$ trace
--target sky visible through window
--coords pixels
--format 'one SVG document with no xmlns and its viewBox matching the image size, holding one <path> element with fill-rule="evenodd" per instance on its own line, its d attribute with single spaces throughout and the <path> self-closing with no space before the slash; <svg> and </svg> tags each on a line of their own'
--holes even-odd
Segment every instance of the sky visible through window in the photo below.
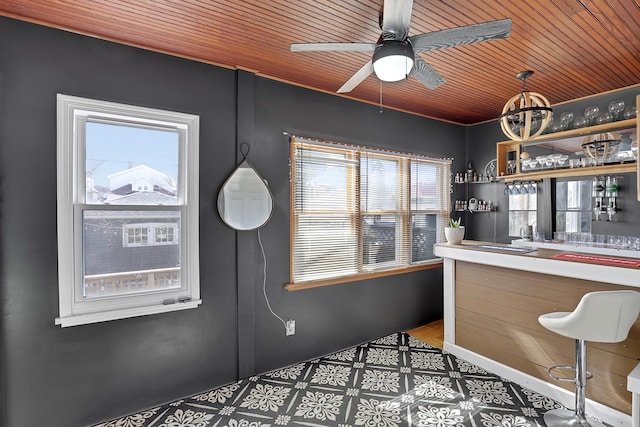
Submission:
<svg viewBox="0 0 640 427">
<path fill-rule="evenodd" d="M 173 178 L 178 182 L 178 160 L 179 136 L 177 132 L 172 130 L 143 128 L 122 124 L 108 124 L 88 121 L 86 125 L 86 171 L 91 174 L 94 180 L 94 185 L 108 187 L 108 175 L 141 165 L 145 165 Z"/>
</svg>

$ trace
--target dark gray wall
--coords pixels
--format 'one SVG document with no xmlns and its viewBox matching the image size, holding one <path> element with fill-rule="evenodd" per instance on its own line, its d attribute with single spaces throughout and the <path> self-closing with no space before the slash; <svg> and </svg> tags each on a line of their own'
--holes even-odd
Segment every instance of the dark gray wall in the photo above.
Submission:
<svg viewBox="0 0 640 427">
<path fill-rule="evenodd" d="M 433 320 L 436 313 L 441 315 L 441 269 L 431 270 L 305 291 L 287 292 L 281 286 L 289 280 L 288 246 L 282 240 L 288 237 L 289 218 L 288 161 L 289 146 L 284 132 L 320 139 L 327 139 L 376 147 L 393 147 L 397 150 L 462 158 L 464 154 L 464 128 L 388 110 L 380 115 L 379 107 L 347 100 L 336 101 L 334 97 L 264 79 L 256 79 L 255 139 L 249 161 L 261 162 L 260 173 L 270 183 L 275 199 L 275 212 L 273 218 L 261 231 L 268 258 L 268 293 L 272 298 L 273 307 L 283 315 L 295 319 L 297 332 L 294 337 L 284 337 L 282 324 L 268 312 L 261 294 L 255 293 L 257 371 L 262 372 L 286 363 L 292 363 L 371 339 L 375 336 Z"/>
<path fill-rule="evenodd" d="M 454 170 L 462 167 L 465 154 L 465 128 L 388 110 L 380 115 L 379 108 L 234 71 L 145 51 L 0 17 L 0 284 L 2 404 L 0 426 L 84 426 L 216 387 L 242 377 L 323 355 L 329 352 L 442 317 L 441 268 L 304 291 L 288 292 L 282 287 L 289 280 L 289 204 L 288 143 L 283 131 L 307 136 L 456 158 Z M 197 309 L 61 329 L 53 324 L 58 311 L 56 211 L 56 93 L 185 112 L 200 115 L 200 253 L 202 306 Z M 217 192 L 240 160 L 239 143 L 250 144 L 249 160 L 269 183 L 275 199 L 273 219 L 260 231 L 267 257 L 267 290 L 274 310 L 297 321 L 296 336 L 285 337 L 283 325 L 268 312 L 262 294 L 262 264 L 256 232 L 235 232 L 224 225 L 214 209 Z"/>
<path fill-rule="evenodd" d="M 2 179 L 2 280 L 3 382 L 6 386 L 4 426 L 79 426 L 155 404 L 237 378 L 235 237 L 222 223 L 213 209 L 213 198 L 235 159 L 235 72 L 178 59 L 2 18 L 0 22 L 0 175 Z M 56 96 L 58 92 L 67 94 L 198 114 L 201 118 L 201 185 L 200 192 L 202 309 L 62 329 L 52 324 L 58 311 L 56 212 Z"/>
<path fill-rule="evenodd" d="M 490 184 L 471 184 L 466 186 L 471 198 L 496 200 L 498 207 L 498 212 L 494 214 L 463 214 L 469 227 L 466 231 L 467 238 L 508 243 L 512 238 L 508 236 L 508 196 L 504 196 L 504 182 Z M 640 236 L 640 205 L 636 197 L 636 173 L 622 174 L 620 201 L 621 210 L 617 222 L 609 222 L 601 221 L 592 223 L 592 234 L 610 234 Z M 480 169 L 490 160 L 496 158 L 496 143 L 506 140 L 497 121 L 468 127 L 468 159 L 471 159 L 476 169 Z M 576 117 L 581 116 L 587 106 L 594 105 L 599 107 L 601 112 L 606 111 L 610 101 L 620 99 L 624 100 L 627 106 L 634 105 L 637 96 L 640 92 L 640 87 L 636 86 L 600 95 L 561 104 L 553 107 L 555 117 L 559 117 L 564 111 L 572 111 Z M 556 179 L 544 180 L 540 187 L 538 223 L 546 229 L 546 238 L 551 238 L 553 217 L 551 200 L 554 195 L 553 189 Z M 583 179 L 592 179 L 593 175 L 583 177 Z"/>
<path fill-rule="evenodd" d="M 486 213 L 464 213 L 463 221 L 466 225 L 466 238 L 483 241 L 508 243 L 508 198 L 504 194 L 504 184 L 499 182 L 480 184 L 459 184 L 455 187 L 466 191 L 466 197 L 461 197 L 462 200 L 474 197 L 479 200 L 491 200 L 497 208 L 496 212 Z M 496 158 L 496 143 L 506 139 L 497 123 L 491 123 L 467 127 L 468 157 L 477 171 L 483 171 L 488 162 Z"/>
</svg>

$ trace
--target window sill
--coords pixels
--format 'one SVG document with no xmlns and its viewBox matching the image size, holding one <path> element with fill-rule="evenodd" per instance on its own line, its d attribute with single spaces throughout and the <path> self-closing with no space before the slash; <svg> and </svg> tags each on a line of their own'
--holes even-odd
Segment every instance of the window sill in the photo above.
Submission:
<svg viewBox="0 0 640 427">
<path fill-rule="evenodd" d="M 437 268 L 442 268 L 443 263 L 440 258 L 429 263 L 417 265 L 405 268 L 388 270 L 342 277 L 338 278 L 314 281 L 299 283 L 293 283 L 285 284 L 284 287 L 289 291 L 295 291 L 334 285 L 388 276 L 401 274 Z"/>
<path fill-rule="evenodd" d="M 201 304 L 203 300 L 195 300 L 182 303 L 178 303 L 166 305 L 158 305 L 109 311 L 74 315 L 63 317 L 56 317 L 55 324 L 64 327 L 68 327 L 101 322 L 148 315 L 176 311 L 195 308 Z"/>
</svg>

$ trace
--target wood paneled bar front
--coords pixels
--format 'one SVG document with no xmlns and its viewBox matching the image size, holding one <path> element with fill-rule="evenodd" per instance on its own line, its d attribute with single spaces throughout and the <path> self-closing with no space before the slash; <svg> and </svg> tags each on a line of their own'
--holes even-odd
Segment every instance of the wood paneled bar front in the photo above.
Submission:
<svg viewBox="0 0 640 427">
<path fill-rule="evenodd" d="M 608 257 L 622 266 L 594 262 L 567 260 L 563 251 L 539 248 L 518 248 L 510 245 L 465 241 L 461 245 L 435 244 L 435 254 L 444 260 L 444 349 L 501 376 L 552 398 L 569 407 L 573 407 L 573 384 L 551 380 L 547 375 L 547 368 L 554 365 L 574 365 L 575 340 L 560 336 L 543 328 L 536 320 L 540 314 L 559 311 L 572 311 L 585 293 L 603 290 L 640 289 L 640 259 Z M 615 426 L 631 426 L 632 396 L 627 389 L 627 377 L 636 366 L 640 357 L 640 319 L 634 325 L 626 341 L 613 344 L 587 342 L 587 364 L 594 377 L 587 384 L 587 413 Z"/>
</svg>

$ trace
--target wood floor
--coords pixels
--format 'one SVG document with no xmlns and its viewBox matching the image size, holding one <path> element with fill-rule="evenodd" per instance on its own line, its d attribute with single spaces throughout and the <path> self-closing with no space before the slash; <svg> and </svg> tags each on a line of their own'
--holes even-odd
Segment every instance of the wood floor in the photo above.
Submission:
<svg viewBox="0 0 640 427">
<path fill-rule="evenodd" d="M 444 320 L 439 320 L 407 331 L 406 332 L 410 335 L 427 343 L 435 347 L 442 349 L 443 345 L 444 337 Z"/>
</svg>

